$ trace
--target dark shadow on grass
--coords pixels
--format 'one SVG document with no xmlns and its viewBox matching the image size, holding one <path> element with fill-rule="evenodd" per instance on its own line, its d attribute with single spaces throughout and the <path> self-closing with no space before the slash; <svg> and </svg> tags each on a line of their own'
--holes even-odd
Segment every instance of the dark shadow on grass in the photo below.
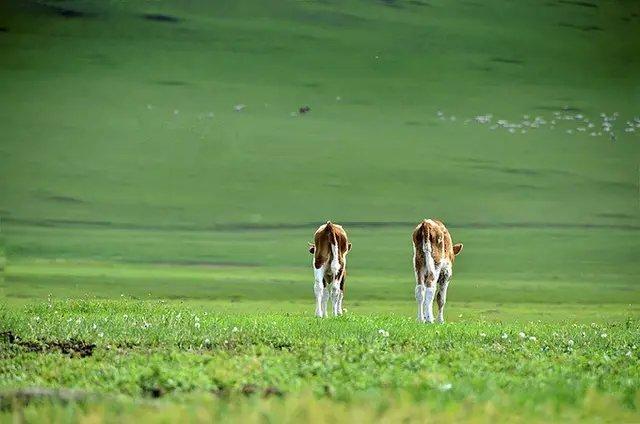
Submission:
<svg viewBox="0 0 640 424">
<path fill-rule="evenodd" d="M 591 8 L 597 8 L 600 6 L 597 4 L 584 1 L 574 0 L 558 0 L 558 3 L 563 4 L 573 5 Z"/>
<path fill-rule="evenodd" d="M 7 217 L 4 221 L 9 223 L 44 227 L 63 228 L 104 228 L 121 230 L 126 229 L 132 230 L 149 231 L 217 232 L 221 231 L 232 232 L 255 231 L 291 230 L 303 229 L 314 230 L 324 222 L 279 223 L 263 224 L 244 223 L 222 224 L 206 226 L 192 225 L 147 225 L 98 221 L 62 220 L 40 220 L 11 218 Z M 624 224 L 584 223 L 524 222 L 444 222 L 448 227 L 455 228 L 484 229 L 537 229 L 541 230 L 552 229 L 601 229 L 640 230 L 640 225 Z M 339 224 L 354 228 L 370 228 L 368 229 L 403 227 L 413 228 L 417 223 L 413 221 L 341 221 Z"/>
<path fill-rule="evenodd" d="M 142 17 L 147 20 L 164 23 L 176 23 L 180 22 L 180 18 L 178 18 L 174 16 L 163 14 L 157 14 L 150 13 L 146 14 L 143 14 Z"/>
<path fill-rule="evenodd" d="M 507 64 L 513 64 L 520 65 L 524 64 L 524 61 L 519 59 L 506 58 L 500 57 L 494 57 L 489 60 L 492 62 Z"/>
<path fill-rule="evenodd" d="M 578 25 L 570 23 L 563 22 L 559 22 L 557 26 L 564 27 L 579 30 L 586 32 L 601 31 L 603 31 L 603 28 L 593 25 Z"/>
</svg>

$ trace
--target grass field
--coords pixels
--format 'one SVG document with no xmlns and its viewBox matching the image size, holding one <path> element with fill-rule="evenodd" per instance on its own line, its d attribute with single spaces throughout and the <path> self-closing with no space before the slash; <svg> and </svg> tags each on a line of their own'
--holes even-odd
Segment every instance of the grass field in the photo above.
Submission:
<svg viewBox="0 0 640 424">
<path fill-rule="evenodd" d="M 289 422 L 518 421 L 639 422 L 640 118 L 640 6 L 631 1 L 457 2 L 411 0 L 285 1 L 10 1 L 0 2 L 0 338 L 0 421 L 54 422 L 189 421 Z M 465 248 L 455 265 L 445 326 L 428 326 L 415 323 L 410 230 L 424 217 L 441 217 Z M 316 227 L 328 219 L 344 224 L 353 242 L 345 300 L 346 316 L 321 322 L 313 318 L 311 258 L 305 248 Z"/>
</svg>

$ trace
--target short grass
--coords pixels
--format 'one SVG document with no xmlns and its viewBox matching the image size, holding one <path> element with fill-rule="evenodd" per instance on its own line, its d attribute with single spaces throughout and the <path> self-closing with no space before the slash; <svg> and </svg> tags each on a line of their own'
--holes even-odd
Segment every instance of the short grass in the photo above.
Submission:
<svg viewBox="0 0 640 424">
<path fill-rule="evenodd" d="M 100 419 L 134 416 L 140 414 L 158 417 L 163 409 L 193 420 L 214 416 L 238 420 L 254 407 L 254 412 L 274 408 L 264 416 L 247 415 L 247 419 L 294 421 L 305 416 L 313 422 L 327 422 L 334 416 L 345 419 L 352 414 L 380 418 L 404 417 L 418 422 L 429 414 L 453 420 L 481 410 L 486 418 L 521 420 L 570 417 L 588 420 L 636 420 L 639 384 L 640 324 L 636 318 L 603 323 L 491 322 L 474 318 L 438 326 L 417 324 L 411 316 L 388 313 L 347 315 L 322 321 L 303 313 L 224 314 L 213 307 L 185 307 L 174 302 L 129 300 L 99 301 L 85 300 L 50 301 L 20 309 L 2 310 L 2 329 L 20 337 L 9 344 L 6 334 L 2 343 L 0 382 L 1 389 L 74 387 L 92 401 L 59 411 L 54 416 L 86 417 L 99 412 Z M 82 358 L 72 353 L 62 353 L 53 343 L 60 340 L 97 345 L 90 356 Z M 34 417 L 56 408 L 45 403 L 16 413 Z M 149 411 L 144 400 L 160 396 L 165 399 Z M 191 411 L 178 407 L 185 399 L 197 406 Z M 143 408 L 132 414 L 132 399 L 137 399 Z M 231 399 L 241 406 L 227 406 L 220 399 Z M 114 410 L 106 411 L 107 403 L 119 405 Z M 330 411 L 314 412 L 326 404 Z"/>
</svg>

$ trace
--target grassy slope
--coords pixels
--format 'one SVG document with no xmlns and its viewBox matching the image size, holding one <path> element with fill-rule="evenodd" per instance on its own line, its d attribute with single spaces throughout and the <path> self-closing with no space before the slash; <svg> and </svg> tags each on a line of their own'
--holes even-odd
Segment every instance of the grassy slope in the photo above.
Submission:
<svg viewBox="0 0 640 424">
<path fill-rule="evenodd" d="M 570 124 L 515 135 L 461 122 L 481 112 L 515 120 L 524 114 L 548 116 L 566 104 L 592 117 L 618 110 L 625 121 L 638 112 L 638 6 L 627 3 L 603 3 L 595 8 L 564 2 L 473 3 L 365 2 L 215 2 L 139 3 L 64 1 L 54 4 L 91 13 L 84 18 L 62 18 L 44 3 L 2 2 L 0 10 L 0 90 L 0 213 L 9 261 L 0 293 L 10 299 L 1 323 L 29 341 L 76 336 L 99 344 L 93 357 L 84 359 L 1 348 L 0 387 L 35 385 L 80 387 L 102 393 L 139 395 L 158 385 L 177 396 L 149 407 L 108 399 L 85 409 L 33 406 L 24 411 L 26 419 L 148 420 L 219 419 L 330 422 L 437 418 L 442 421 L 477 420 L 636 420 L 638 384 L 636 346 L 638 306 L 638 238 L 637 165 L 640 152 L 637 135 L 620 134 L 616 144 L 603 137 L 565 134 Z M 411 224 L 424 216 L 442 216 L 465 246 L 451 291 L 450 326 L 433 328 L 413 324 L 409 236 Z M 336 221 L 396 223 L 386 228 L 351 225 L 353 243 L 346 306 L 356 314 L 319 324 L 310 319 L 309 255 L 304 248 L 315 223 L 330 218 Z M 246 383 L 277 386 L 288 392 L 284 400 L 184 400 L 178 396 L 223 387 L 236 395 Z M 86 297 L 114 298 L 122 293 L 139 298 L 170 298 L 169 303 L 90 301 Z M 201 348 L 205 336 L 217 343 L 236 336 L 239 351 Z M 84 300 L 22 307 L 50 294 Z M 177 23 L 141 20 L 142 12 L 163 13 L 183 19 Z M 304 103 L 313 107 L 310 115 L 298 119 L 288 115 Z M 327 381 L 340 402 L 317 397 Z M 345 343 L 365 364 L 343 360 Z M 458 116 L 456 123 L 437 120 L 437 109 Z M 164 319 L 180 310 L 185 318 L 168 328 Z M 130 324 L 132 319 L 154 323 L 149 332 Z M 537 336 L 537 342 L 519 342 L 519 330 Z M 271 224 L 295 224 L 301 228 L 260 229 Z M 193 313 L 202 317 L 202 332 L 195 332 Z M 231 110 L 238 102 L 249 105 L 241 114 Z M 392 333 L 387 341 L 377 335 L 380 327 Z M 574 352 L 565 351 L 569 337 L 576 342 Z M 558 322 L 598 322 L 597 327 Z M 286 338 L 290 352 L 274 346 Z M 438 390 L 451 380 L 452 391 Z M 121 341 L 125 349 L 106 348 Z"/>
<path fill-rule="evenodd" d="M 622 135 L 619 143 L 547 130 L 516 136 L 472 126 L 439 123 L 434 114 L 438 108 L 462 118 L 485 112 L 514 119 L 525 113 L 538 114 L 568 104 L 594 117 L 601 112 L 620 111 L 626 120 L 637 113 L 635 76 L 640 68 L 633 45 L 638 26 L 621 20 L 633 10 L 606 4 L 596 9 L 567 4 L 515 6 L 491 3 L 484 7 L 435 3 L 430 8 L 406 4 L 402 8 L 352 1 L 340 6 L 293 2 L 271 5 L 229 5 L 208 9 L 206 1 L 184 5 L 95 5 L 83 2 L 73 7 L 97 14 L 86 18 L 61 18 L 41 7 L 14 6 L 4 19 L 9 31 L 1 35 L 0 85 L 5 99 L 0 108 L 3 129 L 1 208 L 13 219 L 70 219 L 141 224 L 183 224 L 315 222 L 328 218 L 353 221 L 414 221 L 426 213 L 458 222 L 637 223 L 637 137 Z M 173 14 L 185 20 L 176 24 L 141 20 L 142 10 Z M 302 104 L 312 105 L 312 113 L 300 120 L 288 116 Z M 602 31 L 586 31 L 559 25 L 565 23 L 601 26 Z M 232 112 L 233 104 L 248 104 L 244 113 Z"/>
</svg>

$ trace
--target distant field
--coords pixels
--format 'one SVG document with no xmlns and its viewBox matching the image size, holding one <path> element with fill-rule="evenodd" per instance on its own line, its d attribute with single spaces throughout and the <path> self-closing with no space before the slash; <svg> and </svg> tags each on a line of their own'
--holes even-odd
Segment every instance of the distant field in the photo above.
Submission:
<svg viewBox="0 0 640 424">
<path fill-rule="evenodd" d="M 639 418 L 640 219 L 639 204 L 640 122 L 640 5 L 629 1 L 412 1 L 150 1 L 0 1 L 0 357 L 0 421 L 55 422 L 189 421 L 274 422 L 532 422 L 637 422 Z M 455 266 L 445 326 L 415 324 L 410 231 L 424 217 L 440 217 L 465 247 Z M 306 249 L 316 227 L 328 219 L 345 224 L 351 238 L 344 317 L 320 321 L 313 319 L 311 258 Z M 46 399 L 25 399 L 23 390 L 35 386 Z"/>
</svg>

